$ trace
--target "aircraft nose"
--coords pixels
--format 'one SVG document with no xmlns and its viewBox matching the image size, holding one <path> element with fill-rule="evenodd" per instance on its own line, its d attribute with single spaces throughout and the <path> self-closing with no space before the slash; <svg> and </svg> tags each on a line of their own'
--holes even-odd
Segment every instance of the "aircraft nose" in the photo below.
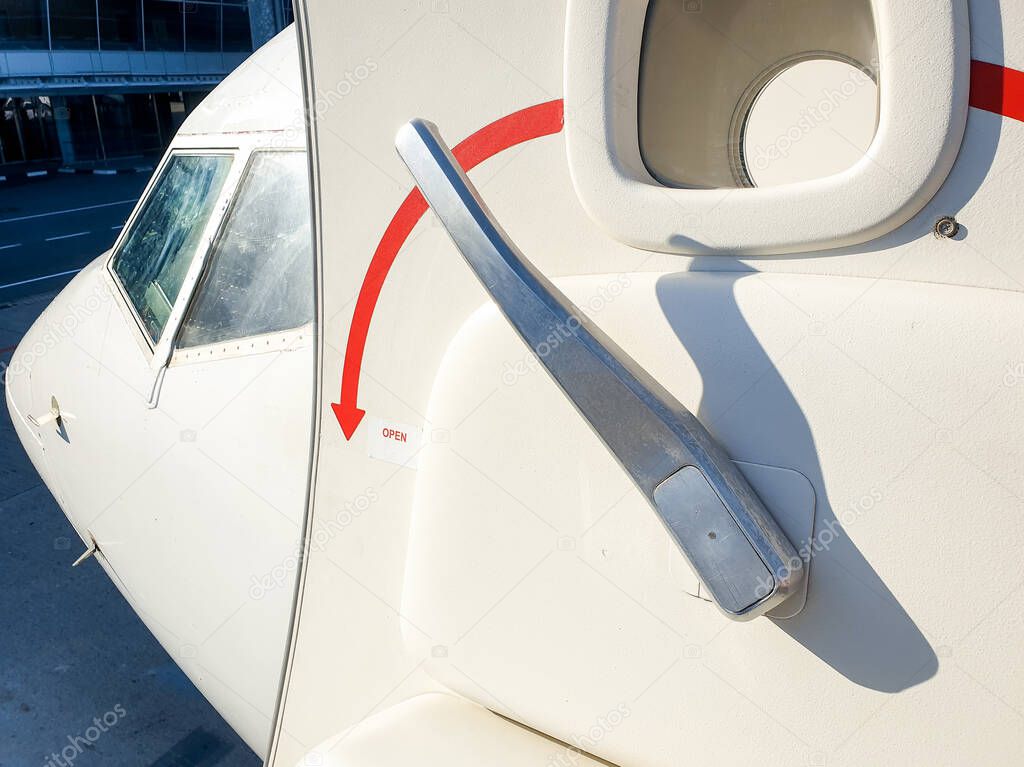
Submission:
<svg viewBox="0 0 1024 767">
<path fill-rule="evenodd" d="M 31 372 L 33 357 L 32 350 L 37 332 L 38 322 L 23 338 L 10 359 L 4 366 L 3 376 L 6 402 L 12 423 L 22 444 L 40 475 L 46 477 L 41 441 L 37 432 L 29 421 L 32 405 Z"/>
<path fill-rule="evenodd" d="M 3 368 L 3 375 L 8 407 L 13 422 L 19 417 L 27 414 L 26 407 L 30 405 L 30 365 L 25 365 L 27 342 L 31 329 L 17 346 L 10 359 L 0 364 Z"/>
<path fill-rule="evenodd" d="M 76 393 L 81 394 L 81 380 L 89 366 L 77 352 L 81 347 L 97 351 L 102 345 L 107 316 L 107 292 L 102 277 L 102 267 L 108 254 L 103 254 L 83 269 L 44 309 L 21 340 L 4 370 L 5 396 L 12 423 L 24 448 L 40 476 L 64 509 L 65 503 L 61 477 L 67 466 L 65 448 L 69 443 L 65 419 L 74 418 L 67 410 Z"/>
<path fill-rule="evenodd" d="M 10 358 L 4 365 L 3 376 L 7 402 L 7 410 L 18 436 L 29 451 L 29 445 L 26 441 L 27 432 L 32 430 L 28 419 L 32 406 L 32 390 L 31 355 L 27 350 L 31 348 L 33 334 L 31 329 L 17 346 Z M 39 443 L 34 437 L 31 441 Z"/>
</svg>

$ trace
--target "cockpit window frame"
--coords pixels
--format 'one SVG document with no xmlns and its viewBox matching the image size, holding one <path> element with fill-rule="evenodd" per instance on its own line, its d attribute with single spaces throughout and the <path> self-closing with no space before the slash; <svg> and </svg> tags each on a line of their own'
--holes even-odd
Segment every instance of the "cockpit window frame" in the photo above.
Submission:
<svg viewBox="0 0 1024 767">
<path fill-rule="evenodd" d="M 307 323 L 276 331 L 234 335 L 226 339 L 209 343 L 185 347 L 179 346 L 181 330 L 199 296 L 203 281 L 211 269 L 240 197 L 244 194 L 246 182 L 259 155 L 272 153 L 285 154 L 302 153 L 308 166 L 308 153 L 305 146 L 281 145 L 277 142 L 265 142 L 259 141 L 249 147 L 236 158 L 239 165 L 239 177 L 236 181 L 230 201 L 221 216 L 215 237 L 203 255 L 203 265 L 197 280 L 191 288 L 189 301 L 179 322 L 173 339 L 169 365 L 183 364 L 201 359 L 208 360 L 244 356 L 256 353 L 279 351 L 283 348 L 294 349 L 309 342 L 315 322 L 315 295 L 313 316 Z M 316 268 L 312 259 L 310 264 L 315 294 Z"/>
<path fill-rule="evenodd" d="M 311 344 L 316 324 L 315 314 L 312 322 L 290 331 L 243 339 L 246 343 L 215 344 L 178 350 L 175 345 L 182 325 L 223 230 L 226 221 L 255 153 L 270 151 L 307 151 L 304 132 L 267 132 L 261 133 L 179 135 L 162 157 L 125 224 L 105 258 L 104 271 L 116 294 L 120 296 L 120 308 L 129 319 L 138 344 L 154 372 L 174 365 L 196 361 L 201 350 L 205 359 L 238 356 L 273 350 L 277 346 L 292 349 Z M 151 340 L 143 322 L 126 291 L 113 269 L 113 261 L 172 157 L 183 154 L 233 155 L 232 164 L 195 252 L 169 318 L 157 342 Z M 318 278 L 314 262 L 314 287 Z M 260 340 L 259 344 L 249 344 L 248 340 Z"/>
<path fill-rule="evenodd" d="M 207 256 L 215 240 L 225 214 L 237 188 L 250 153 L 237 144 L 216 146 L 209 143 L 193 146 L 182 143 L 173 145 L 162 158 L 121 231 L 118 235 L 105 261 L 105 272 L 122 299 L 122 305 L 133 320 L 140 348 L 147 356 L 153 369 L 163 368 L 169 360 L 173 342 L 200 275 Z M 114 262 L 168 166 L 176 156 L 229 156 L 232 162 L 199 240 L 199 244 L 192 254 L 186 274 L 167 320 L 158 339 L 152 338 L 133 301 L 114 268 Z"/>
</svg>

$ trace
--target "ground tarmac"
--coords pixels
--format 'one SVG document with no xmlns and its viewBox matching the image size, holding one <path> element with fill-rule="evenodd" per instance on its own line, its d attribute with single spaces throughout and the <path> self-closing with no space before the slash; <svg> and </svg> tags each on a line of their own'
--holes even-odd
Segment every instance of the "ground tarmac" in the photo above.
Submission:
<svg viewBox="0 0 1024 767">
<path fill-rule="evenodd" d="M 115 767 L 253 767 L 261 763 L 200 694 L 151 635 L 94 560 L 71 569 L 83 546 L 22 450 L 4 404 L 0 414 L 0 767 L 89 767 L 94 764 Z M 71 176 L 0 188 L 0 249 L 0 265 L 0 286 L 23 283 L 0 291 L 0 368 L 10 363 L 16 344 L 57 290 L 74 275 L 46 276 L 80 268 L 109 247 L 146 181 L 145 174 L 106 177 Z"/>
</svg>

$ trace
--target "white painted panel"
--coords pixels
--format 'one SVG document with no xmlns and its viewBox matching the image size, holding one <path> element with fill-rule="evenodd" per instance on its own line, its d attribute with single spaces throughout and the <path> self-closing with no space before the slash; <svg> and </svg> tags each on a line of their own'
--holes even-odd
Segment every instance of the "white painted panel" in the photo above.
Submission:
<svg viewBox="0 0 1024 767">
<path fill-rule="evenodd" d="M 502 154 L 471 172 L 486 201 L 531 260 L 550 276 L 625 273 L 627 298 L 575 296 L 600 325 L 701 417 L 734 457 L 798 470 L 809 479 L 819 502 L 819 536 L 831 522 L 843 533 L 815 558 L 807 611 L 791 621 L 731 625 L 668 578 L 650 577 L 639 506 L 612 510 L 589 535 L 622 555 L 598 573 L 549 525 L 570 527 L 575 513 L 616 482 L 618 468 L 567 439 L 579 418 L 556 389 L 524 379 L 506 387 L 504 367 L 461 380 L 462 404 L 451 424 L 430 421 L 431 400 L 448 350 L 486 298 L 429 214 L 413 231 L 384 283 L 368 337 L 359 398 L 361 408 L 481 448 L 453 486 L 436 490 L 469 520 L 465 529 L 431 533 L 435 561 L 408 559 L 426 465 L 414 472 L 368 458 L 366 424 L 347 441 L 329 405 L 336 400 L 355 298 L 383 232 L 412 185 L 391 144 L 398 125 L 417 115 L 434 120 L 452 145 L 498 117 L 560 95 L 564 56 L 549 40 L 565 27 L 564 6 L 539 1 L 498 7 L 475 3 L 308 3 L 312 88 L 321 97 L 370 59 L 378 68 L 316 115 L 324 306 L 321 421 L 313 532 L 319 542 L 308 560 L 275 762 L 290 767 L 315 745 L 446 680 L 462 692 L 554 737 L 572 740 L 620 702 L 633 712 L 626 723 L 590 747 L 613 762 L 659 767 L 687 760 L 717 764 L 781 763 L 859 765 L 901 758 L 953 765 L 979 758 L 1001 763 L 1024 744 L 990 690 L 1015 702 L 1019 650 L 999 629 L 1002 605 L 1012 605 L 1019 563 L 1015 516 L 1020 479 L 1019 396 L 1000 382 L 1024 354 L 1019 337 L 1021 256 L 1013 211 L 1019 208 L 1021 125 L 973 110 L 954 169 L 925 207 L 901 227 L 865 245 L 779 258 L 697 258 L 634 249 L 608 235 L 581 207 L 570 178 L 565 135 L 546 137 Z M 431 584 L 411 581 L 410 564 L 425 565 L 451 588 L 445 610 L 461 630 L 438 632 L 438 616 L 406 610 Z M 930 236 L 936 216 L 953 213 L 965 225 L 965 237 L 941 242 Z M 918 3 L 901 3 L 925 40 L 929 17 Z M 645 209 L 617 196 L 618 213 L 648 224 Z M 943 104 L 952 98 L 953 62 L 941 60 L 948 88 L 930 91 Z M 605 51 L 596 40 L 587 65 L 599 70 Z M 488 577 L 458 580 L 459 565 L 477 568 Z M 814 210 L 819 218 L 851 216 L 840 207 Z M 1021 38 L 1013 28 L 1005 33 L 1008 52 Z M 515 365 L 528 357 L 523 349 L 502 361 Z M 978 464 L 965 472 L 961 450 Z"/>
</svg>

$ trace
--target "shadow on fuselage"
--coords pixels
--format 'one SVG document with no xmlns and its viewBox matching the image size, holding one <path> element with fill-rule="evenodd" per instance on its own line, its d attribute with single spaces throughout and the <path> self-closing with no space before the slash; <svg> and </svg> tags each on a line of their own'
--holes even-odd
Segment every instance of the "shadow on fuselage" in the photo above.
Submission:
<svg viewBox="0 0 1024 767">
<path fill-rule="evenodd" d="M 657 295 L 663 313 L 703 377 L 703 395 L 697 415 L 711 433 L 727 446 L 740 440 L 757 454 L 731 456 L 737 460 L 748 460 L 801 471 L 813 485 L 816 497 L 815 535 L 812 541 L 793 541 L 794 546 L 811 551 L 810 582 L 807 606 L 796 618 L 775 621 L 777 626 L 831 667 L 858 685 L 885 692 L 897 692 L 925 681 L 937 672 L 938 660 L 928 641 L 847 533 L 829 499 L 811 427 L 797 399 L 744 318 L 734 298 L 737 283 L 751 274 L 688 272 L 665 276 L 657 282 Z"/>
</svg>

